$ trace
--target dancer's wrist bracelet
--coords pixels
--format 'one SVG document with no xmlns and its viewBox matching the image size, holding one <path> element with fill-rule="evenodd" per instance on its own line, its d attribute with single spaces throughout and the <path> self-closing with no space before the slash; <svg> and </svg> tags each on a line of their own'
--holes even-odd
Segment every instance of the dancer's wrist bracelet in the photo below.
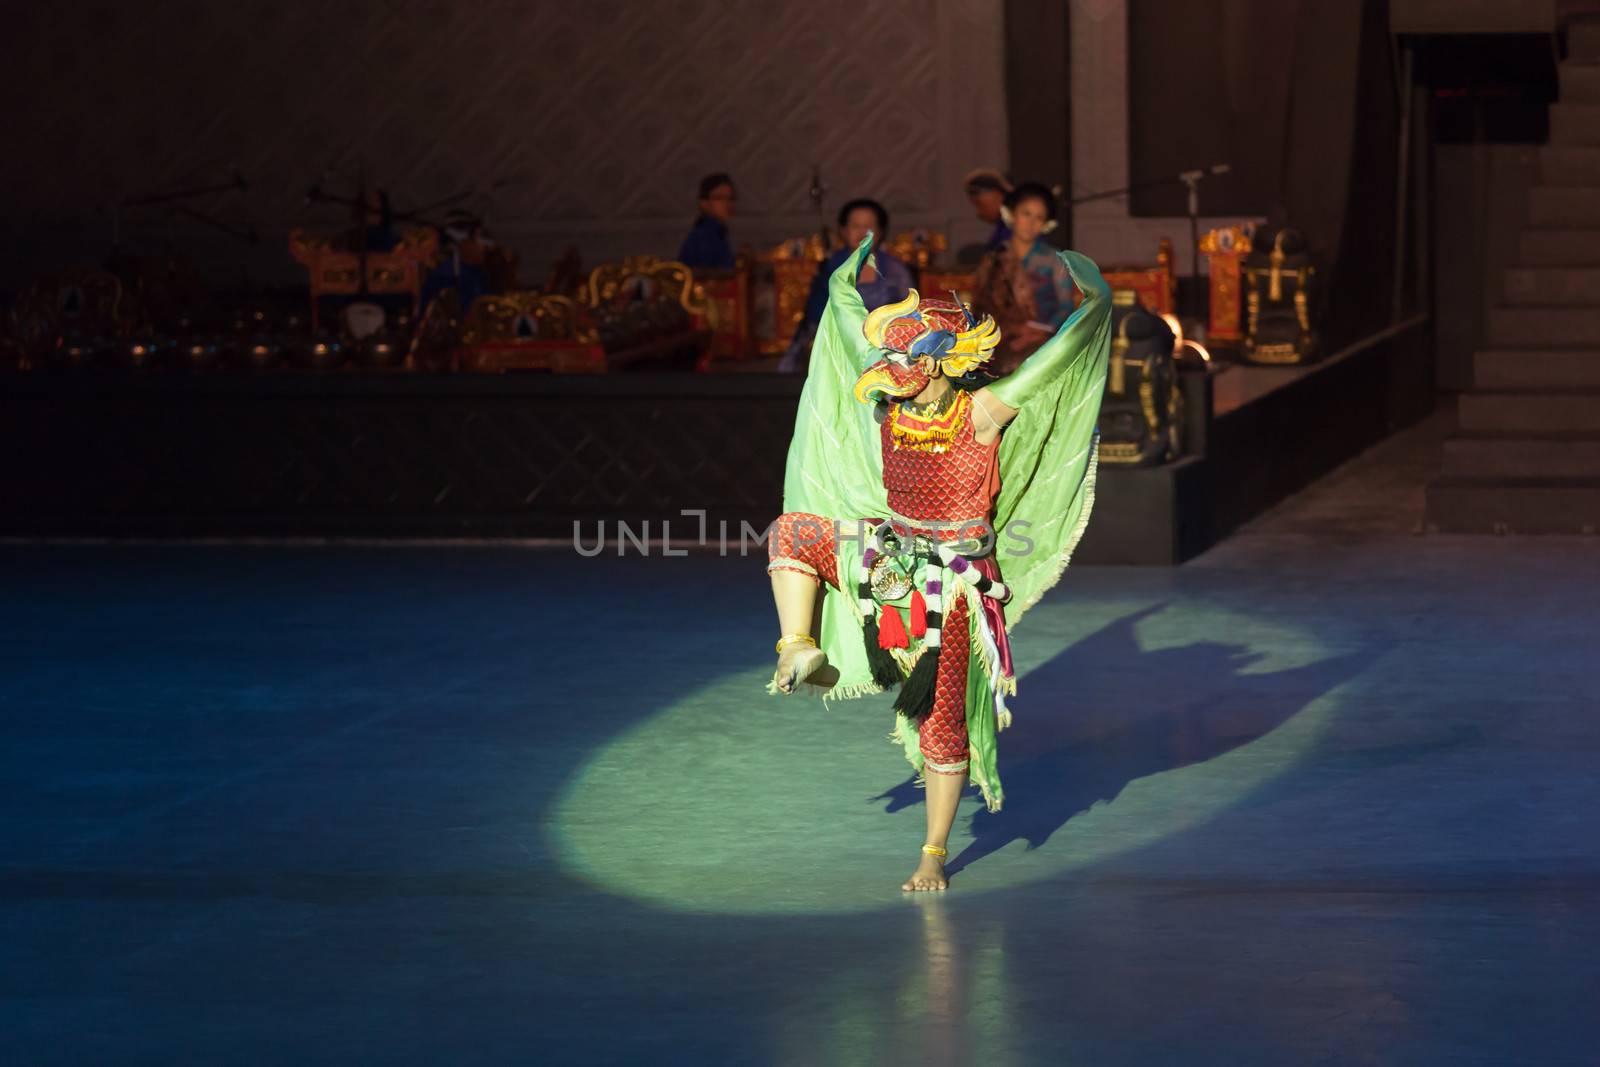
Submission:
<svg viewBox="0 0 1600 1067">
<path fill-rule="evenodd" d="M 788 634 L 779 639 L 774 650 L 781 653 L 787 647 L 794 644 L 802 643 L 812 647 L 816 647 L 816 641 L 808 634 Z"/>
</svg>

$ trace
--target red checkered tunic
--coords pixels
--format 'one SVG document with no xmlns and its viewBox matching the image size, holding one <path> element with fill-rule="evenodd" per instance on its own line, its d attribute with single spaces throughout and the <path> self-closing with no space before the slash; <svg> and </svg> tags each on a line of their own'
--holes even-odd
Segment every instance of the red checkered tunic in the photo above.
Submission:
<svg viewBox="0 0 1600 1067">
<path fill-rule="evenodd" d="M 969 529 L 945 524 L 988 522 L 999 487 L 998 439 L 986 446 L 976 441 L 969 393 L 956 397 L 960 423 L 945 452 L 897 447 L 892 432 L 894 407 L 882 424 L 881 435 L 885 487 L 890 508 L 900 518 L 942 524 L 912 529 L 943 540 L 979 536 L 982 526 Z M 966 774 L 968 755 L 965 702 L 970 641 L 966 598 L 953 598 L 947 589 L 933 709 L 919 724 L 919 745 L 928 772 Z M 769 570 L 795 570 L 839 588 L 832 519 L 791 511 L 778 518 L 769 543 Z M 991 556 L 974 562 L 992 577 L 999 577 Z M 923 422 L 901 411 L 902 424 L 914 427 Z"/>
<path fill-rule="evenodd" d="M 901 517 L 945 523 L 989 520 L 999 488 L 998 438 L 985 447 L 976 440 L 971 393 L 958 393 L 956 410 L 961 422 L 946 452 L 897 447 L 891 432 L 896 417 L 910 427 L 930 424 L 936 420 L 919 419 L 892 405 L 880 428 L 885 485 L 889 507 Z M 945 540 L 972 534 L 953 529 L 936 532 Z"/>
</svg>

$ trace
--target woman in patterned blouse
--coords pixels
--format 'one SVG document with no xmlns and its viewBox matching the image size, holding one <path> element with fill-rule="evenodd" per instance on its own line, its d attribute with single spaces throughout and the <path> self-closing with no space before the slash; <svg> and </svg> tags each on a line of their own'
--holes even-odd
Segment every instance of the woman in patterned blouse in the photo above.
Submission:
<svg viewBox="0 0 1600 1067">
<path fill-rule="evenodd" d="M 978 269 L 974 298 L 975 311 L 993 316 L 1005 339 L 994 358 L 994 373 L 1004 375 L 1015 369 L 1062 325 L 1075 307 L 1072 279 L 1055 248 L 1042 238 L 1056 226 L 1056 200 L 1050 189 L 1038 183 L 1022 183 L 1006 197 L 1006 220 L 1013 230 L 1008 241 L 986 254 Z"/>
</svg>

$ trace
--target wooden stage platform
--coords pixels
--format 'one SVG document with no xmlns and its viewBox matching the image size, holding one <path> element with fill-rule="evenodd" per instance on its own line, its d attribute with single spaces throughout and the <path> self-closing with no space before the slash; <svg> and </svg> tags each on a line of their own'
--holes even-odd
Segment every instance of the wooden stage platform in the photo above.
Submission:
<svg viewBox="0 0 1600 1067">
<path fill-rule="evenodd" d="M 620 521 L 656 540 L 669 522 L 673 540 L 695 539 L 702 510 L 714 545 L 719 522 L 762 529 L 780 510 L 784 460 L 801 382 L 795 377 L 753 373 L 551 377 L 538 375 L 25 373 L 0 376 L 0 441 L 9 459 L 0 475 L 0 537 L 558 538 Z M 1426 320 L 1418 317 L 1366 339 L 1307 369 L 1240 368 L 1186 376 L 1190 454 L 1162 468 L 1102 468 L 1095 513 L 1077 559 L 1093 563 L 1172 564 L 1202 552 L 1252 516 L 1433 408 L 1431 338 Z"/>
</svg>

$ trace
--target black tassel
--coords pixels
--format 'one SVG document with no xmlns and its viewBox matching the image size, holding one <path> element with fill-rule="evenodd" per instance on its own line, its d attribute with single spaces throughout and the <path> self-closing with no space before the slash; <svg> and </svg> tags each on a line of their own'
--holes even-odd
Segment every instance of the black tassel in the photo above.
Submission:
<svg viewBox="0 0 1600 1067">
<path fill-rule="evenodd" d="M 864 621 L 863 634 L 868 664 L 874 683 L 886 689 L 899 684 L 902 680 L 902 674 L 897 662 L 889 652 L 879 646 L 879 633 L 876 618 L 869 616 Z"/>
<path fill-rule="evenodd" d="M 928 648 L 920 657 L 901 688 L 895 704 L 896 712 L 918 721 L 932 710 L 936 685 L 939 648 Z"/>
</svg>

